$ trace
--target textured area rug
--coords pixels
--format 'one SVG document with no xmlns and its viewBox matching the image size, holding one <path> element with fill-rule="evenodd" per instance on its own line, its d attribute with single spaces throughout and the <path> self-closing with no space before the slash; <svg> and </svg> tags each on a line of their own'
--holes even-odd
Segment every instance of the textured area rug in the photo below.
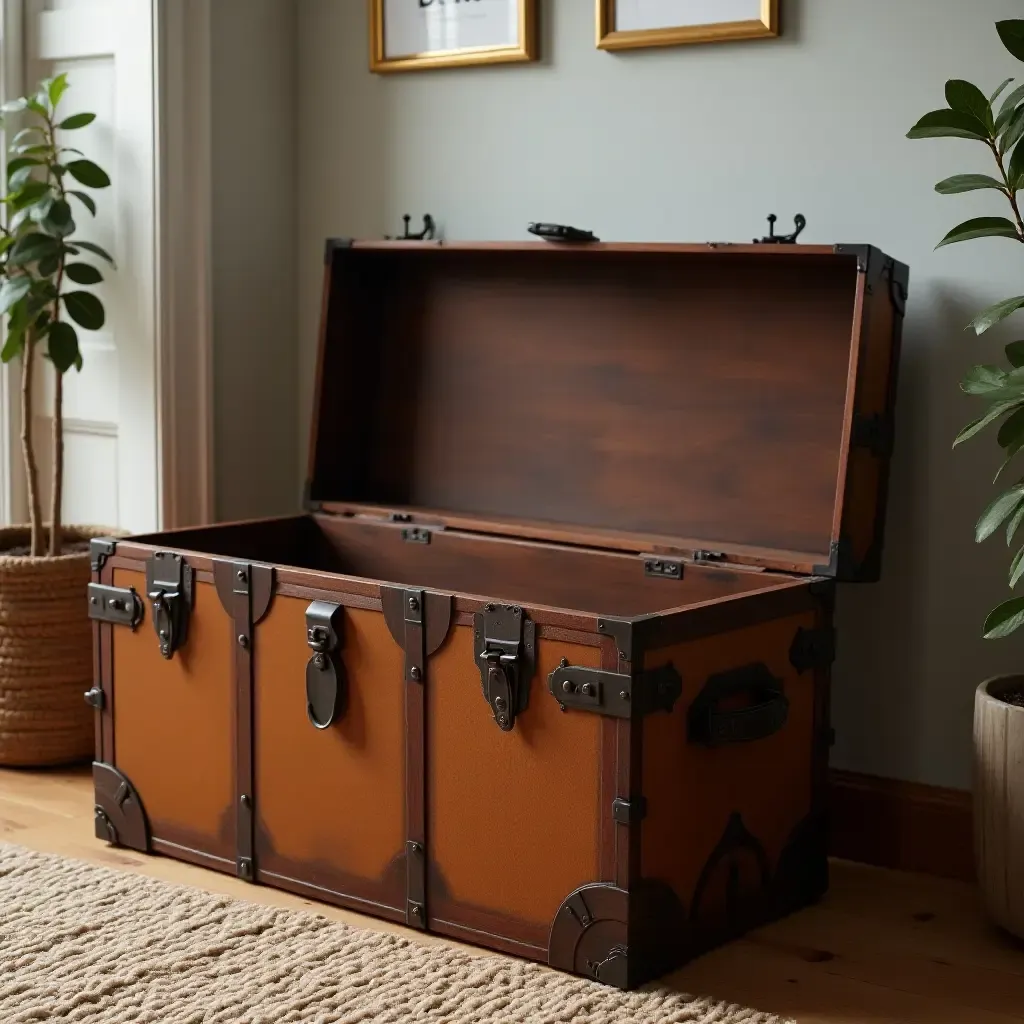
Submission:
<svg viewBox="0 0 1024 1024">
<path fill-rule="evenodd" d="M 424 945 L 393 935 L 350 927 L 310 913 L 269 908 L 84 863 L 0 844 L 0 1020 L 5 1024 L 38 1024 L 57 1021 L 75 1024 L 389 1024 L 502 1022 L 506 1024 L 628 1024 L 783 1024 L 780 1017 L 654 988 L 627 994 L 513 959 L 495 956 L 477 957 L 443 944 Z"/>
</svg>

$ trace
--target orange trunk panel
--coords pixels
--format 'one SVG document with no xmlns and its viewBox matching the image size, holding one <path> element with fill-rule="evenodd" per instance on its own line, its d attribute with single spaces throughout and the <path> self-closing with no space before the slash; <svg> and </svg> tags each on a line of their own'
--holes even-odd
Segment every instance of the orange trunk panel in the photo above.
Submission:
<svg viewBox="0 0 1024 1024">
<path fill-rule="evenodd" d="M 814 628 L 815 613 L 810 611 L 650 652 L 645 661 L 649 669 L 672 662 L 683 677 L 683 695 L 671 715 L 654 714 L 644 718 L 643 785 L 648 807 L 642 830 L 642 875 L 668 882 L 689 911 L 700 876 L 735 815 L 762 846 L 772 872 L 794 828 L 811 812 L 815 731 L 815 680 L 812 672 L 798 674 L 788 657 L 798 627 Z M 762 661 L 774 676 L 782 680 L 790 708 L 784 727 L 766 738 L 709 748 L 688 742 L 687 713 L 710 675 Z M 740 891 L 750 891 L 761 881 L 755 856 L 738 861 Z M 711 910 L 724 901 L 724 880 L 710 876 L 702 900 L 702 909 Z"/>
<path fill-rule="evenodd" d="M 116 629 L 113 647 L 115 765 L 143 795 L 153 837 L 235 862 L 234 781 L 234 737 L 235 733 L 234 650 L 231 619 L 225 613 L 213 583 L 196 582 L 187 643 L 169 660 L 161 656 L 149 614 L 136 631 Z M 146 593 L 146 574 L 118 569 L 114 573 L 113 585 Z"/>
<path fill-rule="evenodd" d="M 310 600 L 278 596 L 256 634 L 254 713 L 256 837 L 257 867 L 325 888 L 343 892 L 347 878 L 378 882 L 404 849 L 405 766 L 403 652 L 392 640 L 381 612 L 348 608 L 345 612 L 342 656 L 348 680 L 348 705 L 344 716 L 324 731 L 314 727 L 306 714 L 305 670 L 312 654 L 306 642 L 305 613 Z"/>
<path fill-rule="evenodd" d="M 470 908 L 548 928 L 561 903 L 574 889 L 598 877 L 601 716 L 562 712 L 547 690 L 547 677 L 563 656 L 576 665 L 596 667 L 600 662 L 600 649 L 543 639 L 538 642 L 537 670 L 530 684 L 529 704 L 509 733 L 498 729 L 484 696 L 475 659 L 473 628 L 457 627 L 430 661 L 427 691 L 428 781 L 428 844 L 434 881 L 427 903 L 432 914 L 452 913 L 453 906 Z"/>
</svg>

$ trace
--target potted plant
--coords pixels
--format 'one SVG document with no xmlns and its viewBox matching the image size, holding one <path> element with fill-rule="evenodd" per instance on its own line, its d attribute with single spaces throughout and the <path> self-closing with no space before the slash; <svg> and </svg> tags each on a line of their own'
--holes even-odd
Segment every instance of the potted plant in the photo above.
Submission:
<svg viewBox="0 0 1024 1024">
<path fill-rule="evenodd" d="M 0 360 L 20 362 L 22 452 L 31 518 L 27 526 L 0 529 L 0 765 L 34 765 L 64 763 L 87 757 L 93 749 L 92 716 L 82 697 L 92 682 L 92 641 L 85 594 L 90 576 L 89 539 L 112 531 L 64 526 L 61 517 L 63 485 L 63 381 L 68 370 L 82 368 L 77 329 L 96 331 L 104 326 L 105 312 L 101 300 L 85 287 L 101 283 L 103 275 L 86 253 L 114 264 L 102 247 L 78 237 L 75 217 L 97 213 L 93 197 L 83 189 L 107 188 L 111 181 L 101 168 L 64 142 L 68 133 L 92 123 L 93 113 L 60 114 L 58 109 L 69 84 L 64 74 L 42 82 L 37 92 L 6 104 L 2 109 L 8 154 L 7 177 L 0 234 L 0 314 L 6 315 Z M 48 522 L 43 515 L 34 427 L 34 376 L 42 371 L 53 375 L 52 473 Z"/>
<path fill-rule="evenodd" d="M 1024 938 L 1024 674 L 987 679 L 976 689 L 974 720 L 974 832 L 977 875 L 987 909 L 994 922 Z M 1001 237 L 1024 243 L 1024 225 L 1017 193 L 1024 188 L 1024 88 L 1009 77 L 990 97 L 972 83 L 957 79 L 946 82 L 947 107 L 925 114 L 907 135 L 912 139 L 951 137 L 984 144 L 993 159 L 994 174 L 959 174 L 938 183 L 935 191 L 947 195 L 987 189 L 999 194 L 1011 215 L 974 218 L 956 226 L 939 242 L 940 246 L 986 237 Z M 1005 346 L 1005 365 L 974 365 L 962 379 L 961 389 L 981 402 L 981 414 L 964 427 L 954 441 L 954 447 L 993 427 L 1004 458 L 994 480 L 1001 488 L 982 513 L 974 529 L 977 543 L 1002 532 L 1009 549 L 1016 547 L 1008 571 L 1011 592 L 1024 577 L 1024 482 L 1018 456 L 1024 447 L 1024 341 L 1014 341 Z M 1012 596 L 989 612 L 982 631 L 987 639 L 1005 638 L 1024 625 L 1024 596 Z M 1004 300 L 979 314 L 970 325 L 978 337 L 1024 308 L 1024 294 Z M 1024 19 L 996 23 L 997 34 L 1011 55 L 1024 62 Z"/>
</svg>

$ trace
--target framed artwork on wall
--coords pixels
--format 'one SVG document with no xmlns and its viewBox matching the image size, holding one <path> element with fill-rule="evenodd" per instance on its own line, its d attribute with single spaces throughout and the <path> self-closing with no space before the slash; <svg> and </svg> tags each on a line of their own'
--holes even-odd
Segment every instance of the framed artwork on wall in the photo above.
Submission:
<svg viewBox="0 0 1024 1024">
<path fill-rule="evenodd" d="M 370 69 L 376 73 L 459 66 L 536 61 L 537 0 L 370 0 Z"/>
<path fill-rule="evenodd" d="M 772 37 L 779 35 L 778 16 L 779 0 L 597 0 L 597 47 L 607 50 L 614 50 Z"/>
</svg>

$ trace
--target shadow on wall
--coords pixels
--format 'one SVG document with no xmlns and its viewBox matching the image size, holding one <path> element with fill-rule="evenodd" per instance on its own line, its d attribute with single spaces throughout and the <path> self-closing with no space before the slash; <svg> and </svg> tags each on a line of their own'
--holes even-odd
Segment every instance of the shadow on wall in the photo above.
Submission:
<svg viewBox="0 0 1024 1024">
<path fill-rule="evenodd" d="M 904 335 L 882 582 L 877 585 L 840 587 L 837 615 L 840 631 L 840 649 L 834 677 L 833 718 L 837 734 L 832 763 L 837 767 L 874 773 L 968 789 L 974 688 L 986 677 L 1020 663 L 1020 642 L 982 640 L 982 627 L 987 611 L 1007 596 L 1006 573 L 1010 561 L 1001 534 L 978 546 L 974 541 L 974 523 L 995 492 L 991 481 L 1001 460 L 993 435 L 982 435 L 953 451 L 952 442 L 959 430 L 979 413 L 978 402 L 959 392 L 959 381 L 971 364 L 997 358 L 995 342 L 981 342 L 964 329 L 977 312 L 991 304 L 993 297 L 944 284 L 911 298 L 913 310 Z"/>
</svg>

